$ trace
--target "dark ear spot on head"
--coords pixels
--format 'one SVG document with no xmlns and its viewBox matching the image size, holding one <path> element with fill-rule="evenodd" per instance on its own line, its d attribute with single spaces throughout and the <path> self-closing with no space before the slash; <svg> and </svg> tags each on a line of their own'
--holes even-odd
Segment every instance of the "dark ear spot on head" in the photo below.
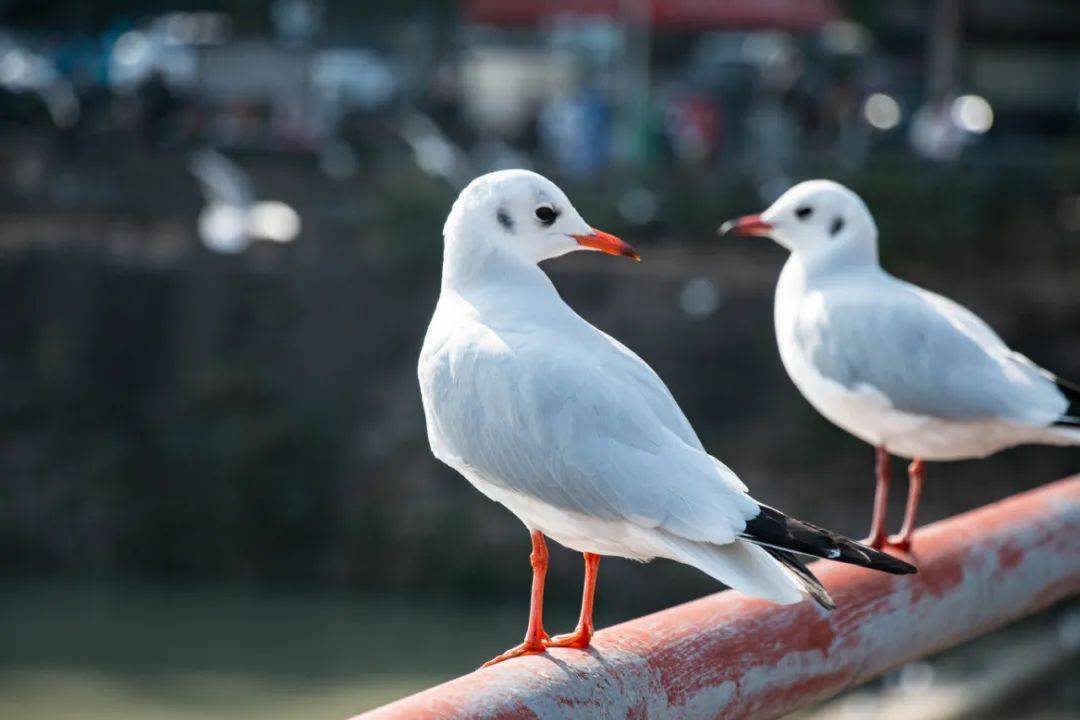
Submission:
<svg viewBox="0 0 1080 720">
<path fill-rule="evenodd" d="M 838 234 L 843 228 L 845 223 L 842 217 L 838 216 L 833 219 L 830 228 L 830 235 L 834 236 Z"/>
<path fill-rule="evenodd" d="M 503 208 L 499 208 L 497 211 L 497 219 L 500 225 L 506 230 L 512 234 L 514 231 L 514 222 L 508 212 Z"/>
</svg>

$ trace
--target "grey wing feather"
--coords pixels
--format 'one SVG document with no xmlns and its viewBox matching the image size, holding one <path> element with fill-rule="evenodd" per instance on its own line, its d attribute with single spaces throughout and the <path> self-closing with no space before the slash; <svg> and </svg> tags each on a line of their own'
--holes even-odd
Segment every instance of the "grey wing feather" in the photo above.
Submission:
<svg viewBox="0 0 1080 720">
<path fill-rule="evenodd" d="M 795 329 L 796 342 L 820 374 L 848 388 L 869 387 L 884 395 L 897 410 L 959 422 L 994 418 L 1045 424 L 1061 400 L 1043 371 L 1022 356 L 1012 352 L 986 324 L 968 310 L 945 298 L 894 280 L 887 285 L 845 286 L 821 293 L 821 302 L 800 312 Z"/>
<path fill-rule="evenodd" d="M 627 366 L 642 362 L 634 356 L 604 354 L 604 366 L 596 367 L 595 356 L 578 356 L 572 349 L 553 354 L 538 341 L 510 349 L 501 355 L 483 351 L 437 360 L 426 372 L 448 374 L 428 384 L 453 394 L 469 394 L 467 403 L 461 396 L 441 398 L 430 407 L 437 435 L 446 446 L 435 451 L 451 465 L 464 465 L 491 484 L 565 510 L 579 512 L 597 519 L 629 521 L 647 527 L 658 527 L 690 540 L 724 543 L 733 541 L 759 507 L 733 472 L 701 449 L 695 435 L 687 442 L 688 423 L 659 380 L 640 382 L 654 376 Z"/>
<path fill-rule="evenodd" d="M 637 381 L 638 390 L 662 424 L 684 442 L 700 450 L 704 448 L 697 434 L 666 386 L 653 369 L 632 351 L 616 339 L 601 331 L 601 333 L 619 353 L 621 369 Z"/>
</svg>

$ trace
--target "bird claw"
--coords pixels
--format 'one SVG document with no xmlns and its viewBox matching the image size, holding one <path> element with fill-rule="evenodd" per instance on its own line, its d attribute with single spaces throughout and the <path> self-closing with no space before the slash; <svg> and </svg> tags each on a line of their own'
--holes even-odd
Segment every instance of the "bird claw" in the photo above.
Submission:
<svg viewBox="0 0 1080 720">
<path fill-rule="evenodd" d="M 888 537 L 886 543 L 889 548 L 906 553 L 910 553 L 912 543 L 910 536 L 895 535 Z"/>
<path fill-rule="evenodd" d="M 544 639 L 543 643 L 545 647 L 562 647 L 583 649 L 589 646 L 591 642 L 592 631 L 581 628 L 577 628 L 574 632 Z"/>
<path fill-rule="evenodd" d="M 870 536 L 861 541 L 861 543 L 875 550 L 881 551 L 886 544 L 891 544 L 891 538 L 887 539 L 883 532 L 879 534 Z"/>
<path fill-rule="evenodd" d="M 480 668 L 485 668 L 516 657 L 536 654 L 540 654 L 546 651 L 546 643 L 552 639 L 546 632 L 542 632 L 539 638 L 532 640 L 527 640 L 516 646 L 509 649 L 492 659 L 484 663 Z"/>
</svg>

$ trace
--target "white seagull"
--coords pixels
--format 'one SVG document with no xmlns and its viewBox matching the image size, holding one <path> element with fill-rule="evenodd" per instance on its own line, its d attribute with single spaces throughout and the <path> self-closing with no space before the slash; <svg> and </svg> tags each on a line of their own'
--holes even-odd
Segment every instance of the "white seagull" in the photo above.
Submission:
<svg viewBox="0 0 1080 720">
<path fill-rule="evenodd" d="M 953 460 L 983 457 L 1008 447 L 1029 443 L 1080 445 L 1080 388 L 1061 379 L 1011 349 L 978 316 L 949 299 L 893 277 L 879 266 L 876 225 L 864 202 L 851 190 L 826 179 L 797 184 L 760 215 L 749 215 L 723 224 L 719 232 L 768 237 L 791 251 L 777 284 L 774 312 L 775 330 L 781 359 L 794 384 L 819 412 L 838 426 L 876 447 L 877 486 L 868 545 L 879 549 L 886 543 L 903 550 L 909 550 L 924 478 L 923 460 Z M 884 528 L 889 482 L 889 452 L 910 459 L 908 502 L 900 534 L 886 539 Z"/>
<path fill-rule="evenodd" d="M 589 227 L 556 185 L 531 171 L 512 170 L 482 175 L 461 192 L 446 222 L 441 292 L 421 353 L 418 370 L 429 439 L 434 455 L 459 472 L 482 493 L 510 509 L 531 530 L 533 581 L 529 623 L 524 642 L 487 663 L 541 651 L 550 646 L 587 647 L 593 632 L 593 598 L 600 555 L 613 555 L 643 561 L 659 556 L 689 564 L 738 590 L 779 603 L 795 603 L 808 593 L 826 608 L 833 606 L 826 592 L 795 553 L 832 559 L 893 573 L 915 572 L 912 566 L 843 537 L 790 518 L 754 500 L 732 470 L 708 454 L 664 384 L 648 365 L 622 344 L 589 324 L 565 304 L 538 263 L 577 250 L 590 249 L 637 259 L 635 251 L 620 239 Z M 551 638 L 542 629 L 542 605 L 547 559 L 545 536 L 585 555 L 585 579 L 581 615 L 574 633 Z"/>
</svg>

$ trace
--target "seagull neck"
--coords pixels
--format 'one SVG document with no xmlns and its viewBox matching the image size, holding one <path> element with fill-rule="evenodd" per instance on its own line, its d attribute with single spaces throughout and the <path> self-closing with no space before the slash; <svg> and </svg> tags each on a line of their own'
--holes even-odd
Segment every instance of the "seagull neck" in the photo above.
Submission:
<svg viewBox="0 0 1080 720">
<path fill-rule="evenodd" d="M 536 265 L 508 255 L 493 248 L 471 247 L 465 253 L 461 243 L 447 242 L 444 249 L 442 288 L 464 294 L 472 289 L 487 288 L 512 287 L 518 292 L 529 287 L 554 288 L 548 276 Z"/>
<path fill-rule="evenodd" d="M 815 277 L 871 269 L 880 269 L 876 245 L 872 243 L 851 243 L 840 246 L 819 249 L 815 252 L 793 254 L 789 260 L 799 265 L 804 276 L 808 279 Z"/>
</svg>

